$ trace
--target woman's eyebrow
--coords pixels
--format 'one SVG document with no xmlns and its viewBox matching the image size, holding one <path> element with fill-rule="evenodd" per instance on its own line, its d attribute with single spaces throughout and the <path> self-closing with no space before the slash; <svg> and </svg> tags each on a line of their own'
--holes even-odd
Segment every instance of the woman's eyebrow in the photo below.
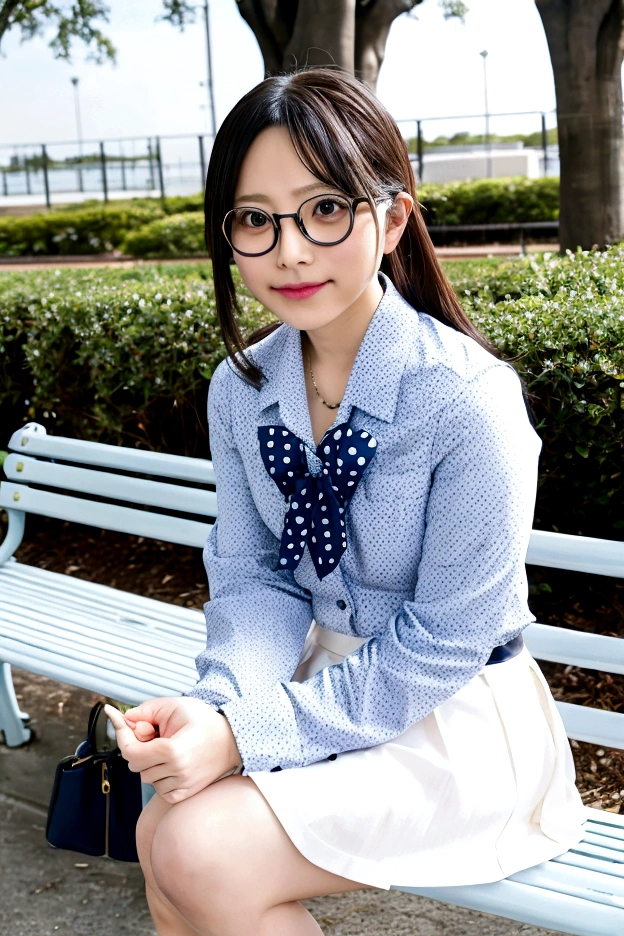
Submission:
<svg viewBox="0 0 624 936">
<path fill-rule="evenodd" d="M 324 191 L 339 191 L 336 187 L 327 184 L 323 182 L 317 182 L 292 190 L 291 194 L 298 196 L 320 189 Z M 258 201 L 267 203 L 272 200 L 268 197 L 260 193 L 252 193 L 238 196 L 235 200 L 237 202 L 258 202 Z"/>
</svg>

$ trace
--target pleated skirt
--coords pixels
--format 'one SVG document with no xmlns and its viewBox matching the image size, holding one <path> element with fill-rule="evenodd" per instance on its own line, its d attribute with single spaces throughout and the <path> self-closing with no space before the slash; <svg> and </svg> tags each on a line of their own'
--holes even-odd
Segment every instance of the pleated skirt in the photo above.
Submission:
<svg viewBox="0 0 624 936">
<path fill-rule="evenodd" d="M 282 771 L 249 773 L 298 850 L 312 863 L 345 878 L 384 889 L 395 886 L 450 886 L 493 882 L 563 853 L 581 840 L 586 813 L 575 785 L 575 772 L 569 742 L 549 688 L 535 660 L 525 647 L 515 658 L 487 666 L 451 698 L 393 740 L 365 749 L 340 753 L 336 759 Z M 313 625 L 292 680 L 303 681 L 324 667 L 338 663 L 365 641 Z"/>
</svg>

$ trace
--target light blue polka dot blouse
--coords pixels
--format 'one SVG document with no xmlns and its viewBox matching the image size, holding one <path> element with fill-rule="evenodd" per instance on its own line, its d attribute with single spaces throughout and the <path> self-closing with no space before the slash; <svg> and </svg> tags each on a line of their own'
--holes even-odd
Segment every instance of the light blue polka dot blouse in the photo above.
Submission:
<svg viewBox="0 0 624 936">
<path fill-rule="evenodd" d="M 347 548 L 332 573 L 319 580 L 307 547 L 296 569 L 279 568 L 278 556 L 288 503 L 261 461 L 258 427 L 282 425 L 303 442 L 312 475 L 320 472 L 307 404 L 299 331 L 284 324 L 250 351 L 268 379 L 259 391 L 240 378 L 227 360 L 216 369 L 209 393 L 209 424 L 220 511 L 203 552 L 212 596 L 206 605 L 207 647 L 196 659 L 200 679 L 189 694 L 221 709 L 231 725 L 243 762 L 243 773 L 299 767 L 351 750 L 369 747 L 395 738 L 467 684 L 483 667 L 493 648 L 517 636 L 534 618 L 528 609 L 525 558 L 533 517 L 540 441 L 528 419 L 517 374 L 470 338 L 411 308 L 386 277 L 380 274 L 385 292 L 361 344 L 334 425 L 345 423 L 377 439 L 376 454 L 365 470 L 346 511 Z M 331 631 L 370 638 L 360 648 L 302 683 L 291 681 L 313 618 Z"/>
</svg>

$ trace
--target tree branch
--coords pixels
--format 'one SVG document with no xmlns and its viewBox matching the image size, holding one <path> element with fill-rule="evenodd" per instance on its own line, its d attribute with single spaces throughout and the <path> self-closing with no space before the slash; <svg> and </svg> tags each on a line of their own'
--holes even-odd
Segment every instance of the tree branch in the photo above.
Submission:
<svg viewBox="0 0 624 936">
<path fill-rule="evenodd" d="M 69 60 L 71 45 L 74 39 L 79 39 L 89 47 L 95 47 L 89 57 L 100 63 L 107 59 L 114 60 L 115 52 L 113 44 L 93 22 L 99 19 L 108 21 L 109 8 L 100 0 L 75 0 L 65 7 L 45 0 L 22 0 L 16 3 L 11 0 L 6 0 L 0 8 L 0 22 L 4 22 L 4 33 L 14 26 L 19 28 L 24 41 L 44 32 L 48 26 L 53 26 L 58 31 L 49 44 L 57 58 Z"/>
<path fill-rule="evenodd" d="M 236 0 L 240 14 L 250 27 L 259 45 L 263 57 L 265 69 L 265 75 L 278 73 L 282 66 L 282 50 L 274 32 L 269 25 L 269 19 L 266 14 L 261 0 Z M 269 2 L 268 6 L 273 6 L 273 22 L 277 17 L 276 4 Z"/>
<path fill-rule="evenodd" d="M 376 86 L 378 74 L 385 57 L 385 49 L 391 25 L 398 16 L 408 12 L 423 1 L 421 0 L 370 0 L 366 2 L 359 1 L 356 16 L 355 65 L 355 74 L 374 90 Z"/>
<path fill-rule="evenodd" d="M 14 11 L 20 4 L 20 0 L 3 0 L 5 1 L 0 3 L 0 41 L 12 24 L 12 15 Z"/>
<path fill-rule="evenodd" d="M 298 0 L 297 14 L 291 39 L 284 52 L 283 63 L 288 69 L 311 65 L 337 65 L 352 73 L 354 68 L 355 22 L 356 0 Z"/>
</svg>

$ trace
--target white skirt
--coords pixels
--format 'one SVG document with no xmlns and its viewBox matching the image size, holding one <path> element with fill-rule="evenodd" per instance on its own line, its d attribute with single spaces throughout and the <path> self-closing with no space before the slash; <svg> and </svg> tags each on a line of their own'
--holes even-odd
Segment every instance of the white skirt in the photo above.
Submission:
<svg viewBox="0 0 624 936">
<path fill-rule="evenodd" d="M 249 773 L 299 851 L 312 863 L 345 878 L 384 889 L 392 886 L 450 886 L 491 882 L 564 853 L 582 839 L 585 811 L 575 784 L 575 772 L 569 742 L 549 688 L 535 660 L 526 649 L 508 661 L 487 666 L 451 698 L 395 739 L 369 748 L 342 753 L 333 761 L 325 760 L 299 768 Z M 293 681 L 303 681 L 325 666 L 336 664 L 366 641 L 327 630 L 316 623 L 310 630 Z"/>
</svg>

